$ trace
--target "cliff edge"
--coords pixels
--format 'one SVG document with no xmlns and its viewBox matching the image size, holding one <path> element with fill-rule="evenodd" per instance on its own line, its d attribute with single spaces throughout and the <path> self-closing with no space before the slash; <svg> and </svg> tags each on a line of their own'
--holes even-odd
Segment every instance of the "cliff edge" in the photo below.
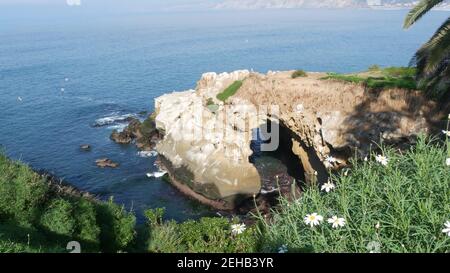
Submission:
<svg viewBox="0 0 450 273">
<path fill-rule="evenodd" d="M 155 99 L 155 122 L 157 130 L 165 137 L 155 145 L 176 186 L 184 192 L 205 203 L 220 209 L 233 209 L 250 196 L 258 196 L 264 189 L 260 175 L 251 158 L 255 152 L 255 142 L 259 150 L 293 155 L 298 159 L 293 168 L 297 168 L 304 174 L 298 180 L 309 183 L 325 183 L 330 172 L 348 166 L 348 158 L 356 154 L 362 158 L 381 141 L 399 146 L 414 140 L 414 136 L 431 131 L 436 105 L 426 99 L 417 91 L 398 89 L 369 90 L 363 85 L 323 79 L 326 73 L 307 73 L 307 77 L 291 78 L 292 71 L 260 73 L 242 70 L 229 73 L 204 73 L 195 89 L 163 95 Z M 234 85 L 238 86 L 233 90 L 229 88 Z M 294 186 L 301 181 L 295 181 Z"/>
</svg>

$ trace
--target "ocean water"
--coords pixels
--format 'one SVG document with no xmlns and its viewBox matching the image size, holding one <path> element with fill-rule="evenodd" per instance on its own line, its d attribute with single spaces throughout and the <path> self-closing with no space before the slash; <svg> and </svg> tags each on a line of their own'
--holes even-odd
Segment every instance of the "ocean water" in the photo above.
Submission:
<svg viewBox="0 0 450 273">
<path fill-rule="evenodd" d="M 168 218 L 179 220 L 198 217 L 212 212 L 187 199 L 169 185 L 157 178 L 148 178 L 145 173 L 158 171 L 154 165 L 155 157 L 141 157 L 133 145 L 123 146 L 113 143 L 109 138 L 112 129 L 123 127 L 123 117 L 153 110 L 154 98 L 166 92 L 193 88 L 202 73 L 209 71 L 223 72 L 239 69 L 252 69 L 256 71 L 303 69 L 310 71 L 325 71 L 346 72 L 362 70 L 373 64 L 392 66 L 406 65 L 414 52 L 448 16 L 448 12 L 433 12 L 409 31 L 402 30 L 401 25 L 406 11 L 334 10 L 301 10 L 181 12 L 136 12 L 42 7 L 36 8 L 1 7 L 0 16 L 0 142 L 7 155 L 25 162 L 37 169 L 45 169 L 79 187 L 104 199 L 114 195 L 114 200 L 137 212 L 139 218 L 145 208 L 166 207 Z M 100 169 L 95 166 L 95 159 L 107 157 L 121 164 L 118 169 Z M 90 144 L 93 150 L 85 153 L 79 149 L 80 144 Z"/>
</svg>

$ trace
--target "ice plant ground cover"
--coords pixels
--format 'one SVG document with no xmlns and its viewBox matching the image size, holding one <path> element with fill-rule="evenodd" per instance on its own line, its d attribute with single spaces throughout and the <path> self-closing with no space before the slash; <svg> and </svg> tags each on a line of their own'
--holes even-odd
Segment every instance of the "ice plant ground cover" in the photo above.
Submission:
<svg viewBox="0 0 450 273">
<path fill-rule="evenodd" d="M 390 161 L 386 166 L 376 162 L 374 153 L 367 161 L 362 160 L 354 161 L 351 171 L 346 176 L 342 173 L 332 177 L 336 188 L 328 193 L 315 187 L 306 188 L 299 201 L 290 203 L 286 200 L 281 200 L 280 208 L 274 212 L 273 218 L 263 228 L 264 251 L 272 251 L 277 252 L 281 245 L 288 245 L 287 252 L 450 252 L 450 236 L 443 231 L 450 220 L 450 168 L 445 164 L 450 152 L 442 141 L 430 140 L 420 136 L 416 144 L 407 151 L 399 152 L 389 148 L 383 148 L 383 153 Z M 313 227 L 304 223 L 304 217 L 313 211 L 327 219 L 337 215 L 345 220 L 345 225 L 337 229 L 325 222 Z"/>
</svg>

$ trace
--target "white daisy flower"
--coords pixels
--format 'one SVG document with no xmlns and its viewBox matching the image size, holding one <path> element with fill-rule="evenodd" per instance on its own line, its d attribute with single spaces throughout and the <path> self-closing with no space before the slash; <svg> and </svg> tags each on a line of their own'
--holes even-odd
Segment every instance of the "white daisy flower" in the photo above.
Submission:
<svg viewBox="0 0 450 273">
<path fill-rule="evenodd" d="M 450 131 L 446 130 L 442 130 L 442 133 L 449 137 L 450 137 Z"/>
<path fill-rule="evenodd" d="M 340 218 L 336 216 L 334 216 L 332 217 L 327 220 L 328 222 L 328 223 L 332 224 L 333 229 L 334 228 L 337 228 L 345 226 L 346 222 L 347 221 L 343 218 Z"/>
<path fill-rule="evenodd" d="M 375 158 L 377 162 L 384 166 L 387 166 L 388 164 L 389 159 L 385 156 L 381 155 L 377 155 Z"/>
<path fill-rule="evenodd" d="M 450 236 L 450 221 L 448 221 L 444 224 L 445 226 L 445 227 L 442 231 L 442 232 L 448 234 L 446 235 Z"/>
<path fill-rule="evenodd" d="M 327 156 L 325 159 L 325 161 L 331 164 L 337 162 L 337 159 L 331 156 Z"/>
<path fill-rule="evenodd" d="M 321 186 L 321 190 L 324 191 L 328 192 L 327 193 L 331 191 L 331 190 L 335 188 L 335 186 L 331 181 L 327 181 L 329 182 L 325 183 Z"/>
<path fill-rule="evenodd" d="M 232 226 L 231 224 L 232 234 L 234 234 L 235 235 L 243 233 L 246 229 L 246 225 L 244 224 L 233 224 Z"/>
<path fill-rule="evenodd" d="M 449 166 L 450 166 L 450 158 L 447 158 L 446 161 L 446 165 Z"/>
<path fill-rule="evenodd" d="M 305 224 L 310 225 L 312 227 L 319 225 L 323 220 L 323 216 L 316 214 L 318 213 L 313 213 L 311 214 L 307 214 L 304 219 Z"/>
<path fill-rule="evenodd" d="M 279 247 L 278 252 L 279 253 L 286 253 L 288 252 L 288 248 L 286 244 L 283 244 L 283 245 Z"/>
</svg>

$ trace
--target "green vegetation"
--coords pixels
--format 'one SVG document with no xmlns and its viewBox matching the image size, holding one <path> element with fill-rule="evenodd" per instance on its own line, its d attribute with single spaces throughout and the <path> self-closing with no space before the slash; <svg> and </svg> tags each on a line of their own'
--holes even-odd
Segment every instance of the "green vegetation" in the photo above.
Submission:
<svg viewBox="0 0 450 273">
<path fill-rule="evenodd" d="M 255 251 L 256 233 L 255 228 L 248 228 L 240 235 L 231 235 L 231 221 L 225 218 L 203 218 L 198 221 L 188 221 L 180 224 L 174 221 L 162 221 L 164 210 L 160 209 L 145 211 L 149 223 L 144 227 L 136 228 L 136 219 L 134 214 L 115 204 L 112 198 L 106 202 L 102 202 L 55 191 L 47 178 L 36 173 L 24 164 L 7 159 L 4 155 L 0 153 L 0 253 L 9 253 L 26 252 L 41 253 L 68 252 L 65 247 L 69 241 L 79 241 L 83 252 L 116 252 L 129 251 L 142 252 L 146 251 L 155 252 L 251 252 Z"/>
<path fill-rule="evenodd" d="M 75 240 L 80 242 L 84 252 L 112 251 L 126 251 L 132 244 L 135 234 L 135 216 L 112 202 L 101 202 L 55 191 L 47 178 L 36 173 L 24 164 L 7 159 L 4 155 L 0 153 L 0 253 L 5 252 L 67 252 L 66 245 L 69 241 Z"/>
<path fill-rule="evenodd" d="M 371 66 L 367 72 L 358 73 L 354 74 L 348 74 L 328 73 L 328 75 L 321 79 L 328 80 L 326 79 L 336 80 L 360 84 L 362 84 L 368 88 L 373 89 L 402 88 L 405 89 L 414 90 L 418 88 L 416 82 L 414 78 L 415 73 L 416 73 L 414 68 L 404 67 L 396 67 L 380 68 L 377 66 Z"/>
<path fill-rule="evenodd" d="M 161 252 L 165 253 L 169 252 L 207 253 L 232 253 L 257 252 L 257 233 L 255 227 L 247 228 L 243 233 L 234 235 L 232 234 L 231 225 L 233 222 L 225 218 L 211 218 L 205 217 L 197 221 L 191 220 L 179 224 L 174 221 L 162 221 L 164 209 L 158 209 L 154 210 L 147 210 L 145 214 L 148 220 L 150 235 L 148 241 L 148 252 Z M 238 223 L 236 218 L 234 223 Z"/>
<path fill-rule="evenodd" d="M 224 102 L 230 97 L 234 95 L 239 89 L 242 85 L 243 83 L 244 82 L 239 80 L 234 82 L 222 92 L 217 95 L 217 99 L 218 99 Z"/>
<path fill-rule="evenodd" d="M 208 98 L 207 103 L 206 101 L 206 106 L 211 112 L 215 113 L 219 109 L 219 105 L 215 104 L 212 98 Z"/>
<path fill-rule="evenodd" d="M 307 77 L 307 73 L 303 70 L 297 70 L 293 72 L 291 76 L 294 79 L 300 77 Z"/>
<path fill-rule="evenodd" d="M 442 232 L 445 222 L 450 220 L 450 167 L 446 166 L 446 159 L 450 154 L 443 145 L 420 137 L 416 146 L 401 154 L 389 148 L 382 148 L 382 154 L 388 158 L 388 164 L 385 166 L 374 160 L 352 162 L 353 166 L 349 174 L 342 173 L 332 179 L 337 188 L 327 193 L 315 187 L 307 188 L 298 201 L 289 204 L 287 200 L 281 200 L 280 210 L 275 212 L 271 223 L 265 225 L 265 250 L 276 251 L 281 245 L 286 244 L 289 252 L 367 252 L 371 251 L 392 252 L 450 252 L 450 236 Z M 312 213 L 317 213 L 323 217 L 323 223 L 312 228 L 304 223 L 305 216 Z M 345 226 L 334 229 L 326 220 L 333 216 L 343 217 L 346 221 Z"/>
<path fill-rule="evenodd" d="M 156 116 L 156 112 L 154 112 L 144 120 L 141 125 L 140 128 L 141 133 L 146 137 L 148 137 L 152 135 L 157 129 L 156 128 L 155 120 Z"/>
<path fill-rule="evenodd" d="M 254 225 L 248 226 L 238 234 L 232 224 L 240 224 L 240 220 L 217 217 L 183 222 L 163 221 L 164 209 L 146 210 L 147 225 L 136 228 L 134 214 L 113 203 L 112 197 L 107 203 L 55 192 L 44 177 L 38 175 L 25 165 L 0 156 L 0 252 L 68 252 L 65 248 L 68 241 L 80 241 L 83 252 L 180 252 L 184 253 L 199 252 L 278 252 L 280 247 L 290 252 L 450 252 L 450 236 L 442 232 L 450 214 L 450 168 L 446 162 L 450 155 L 450 143 L 419 137 L 415 145 L 408 150 L 400 152 L 392 148 L 381 147 L 380 152 L 372 154 L 367 161 L 353 159 L 352 168 L 333 175 L 330 180 L 336 187 L 329 192 L 322 191 L 316 185 L 307 186 L 297 201 L 280 200 L 280 205 L 273 210 L 270 221 L 256 214 Z M 317 226 L 312 227 L 304 222 L 304 217 L 314 212 L 324 217 Z M 343 226 L 334 229 L 327 221 L 333 215 L 346 220 Z M 384 166 L 379 155 L 386 156 L 386 161 Z"/>
<path fill-rule="evenodd" d="M 417 78 L 419 87 L 425 90 L 426 93 L 432 97 L 439 98 L 449 94 L 450 86 L 450 16 L 438 29 L 430 39 L 429 41 L 422 45 L 411 60 L 411 65 L 415 65 L 417 68 Z M 435 7 L 445 0 L 422 0 L 409 12 L 405 19 L 404 28 L 409 28 L 414 24 L 434 7 Z"/>
</svg>

